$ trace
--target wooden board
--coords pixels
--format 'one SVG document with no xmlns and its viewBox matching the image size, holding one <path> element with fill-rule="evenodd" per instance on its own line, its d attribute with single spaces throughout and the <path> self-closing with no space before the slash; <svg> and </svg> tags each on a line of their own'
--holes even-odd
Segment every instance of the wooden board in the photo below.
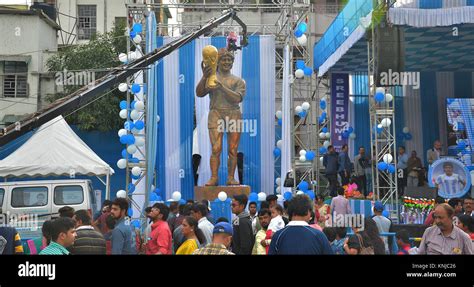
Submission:
<svg viewBox="0 0 474 287">
<path fill-rule="evenodd" d="M 228 198 L 232 198 L 234 195 L 241 194 L 246 194 L 248 197 L 250 193 L 250 186 L 244 185 L 238 185 L 234 186 L 194 186 L 194 200 L 199 201 L 206 199 L 210 201 L 214 201 L 217 197 L 219 192 L 223 191 L 227 193 Z"/>
</svg>

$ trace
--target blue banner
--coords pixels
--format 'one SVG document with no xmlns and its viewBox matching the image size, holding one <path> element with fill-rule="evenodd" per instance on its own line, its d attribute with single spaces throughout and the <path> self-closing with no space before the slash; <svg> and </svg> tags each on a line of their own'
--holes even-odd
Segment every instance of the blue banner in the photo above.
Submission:
<svg viewBox="0 0 474 287">
<path fill-rule="evenodd" d="M 347 144 L 348 139 L 348 135 L 343 138 L 343 132 L 346 131 L 349 125 L 348 111 L 349 93 L 349 74 L 340 74 L 332 73 L 331 76 L 331 143 L 337 151 L 341 151 L 340 150 L 344 144 Z"/>
</svg>

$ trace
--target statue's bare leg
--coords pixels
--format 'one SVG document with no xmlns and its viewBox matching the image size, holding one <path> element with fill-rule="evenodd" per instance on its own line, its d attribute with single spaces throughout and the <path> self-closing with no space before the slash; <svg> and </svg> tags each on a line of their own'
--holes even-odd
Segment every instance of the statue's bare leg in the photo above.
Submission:
<svg viewBox="0 0 474 287">
<path fill-rule="evenodd" d="M 208 186 L 217 186 L 218 184 L 218 171 L 220 164 L 220 157 L 222 149 L 223 132 L 218 132 L 218 130 L 216 129 L 209 129 L 209 134 L 212 147 L 212 153 L 210 159 L 211 178 L 209 180 L 205 185 Z"/>
<path fill-rule="evenodd" d="M 234 177 L 235 172 L 237 165 L 237 155 L 240 137 L 240 132 L 229 132 L 228 134 L 227 132 L 228 150 L 228 175 L 226 184 L 229 185 L 238 185 L 239 183 Z"/>
</svg>

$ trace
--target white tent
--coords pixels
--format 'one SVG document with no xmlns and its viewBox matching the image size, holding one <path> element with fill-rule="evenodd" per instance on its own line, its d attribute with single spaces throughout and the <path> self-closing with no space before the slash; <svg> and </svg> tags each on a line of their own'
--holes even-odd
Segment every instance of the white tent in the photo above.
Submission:
<svg viewBox="0 0 474 287">
<path fill-rule="evenodd" d="M 42 125 L 24 144 L 3 160 L 0 161 L 0 177 L 28 177 L 61 176 L 77 175 L 102 176 L 106 176 L 106 183 L 101 180 L 106 186 L 106 197 L 109 198 L 110 190 L 110 177 L 115 171 L 87 146 L 74 132 L 61 115 L 54 119 Z"/>
</svg>

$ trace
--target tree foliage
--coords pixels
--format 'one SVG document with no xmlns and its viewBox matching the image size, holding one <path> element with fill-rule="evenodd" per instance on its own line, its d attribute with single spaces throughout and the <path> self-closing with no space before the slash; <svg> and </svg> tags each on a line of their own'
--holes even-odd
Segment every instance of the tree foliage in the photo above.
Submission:
<svg viewBox="0 0 474 287">
<path fill-rule="evenodd" d="M 74 73 L 84 71 L 94 72 L 95 81 L 99 79 L 108 73 L 107 68 L 114 68 L 121 64 L 118 58 L 118 54 L 126 52 L 126 46 L 128 37 L 124 34 L 125 30 L 125 26 L 121 25 L 116 25 L 112 31 L 104 34 L 96 34 L 87 44 L 63 47 L 59 52 L 48 60 L 47 65 L 48 70 L 55 75 L 56 79 L 60 76 L 67 75 L 63 72 L 65 71 Z M 126 98 L 126 93 L 122 93 L 116 89 L 102 97 L 100 97 L 104 94 L 96 96 L 100 99 L 94 101 L 66 118 L 69 123 L 77 125 L 81 130 L 97 130 L 102 131 L 117 130 L 123 125 L 123 121 L 118 117 L 119 107 L 119 102 Z M 57 99 L 67 96 L 83 86 L 76 83 L 72 85 L 65 84 L 62 86 L 64 91 L 56 94 L 46 99 L 52 102 Z"/>
</svg>

